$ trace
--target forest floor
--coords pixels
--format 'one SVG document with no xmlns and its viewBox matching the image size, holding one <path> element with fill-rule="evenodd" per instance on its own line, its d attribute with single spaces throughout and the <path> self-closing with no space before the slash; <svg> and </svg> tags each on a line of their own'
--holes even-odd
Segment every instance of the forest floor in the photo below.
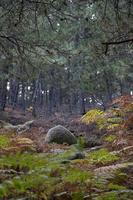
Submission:
<svg viewBox="0 0 133 200">
<path fill-rule="evenodd" d="M 8 131 L 3 128 L 0 129 L 0 200 L 26 200 L 30 199 L 45 200 L 120 200 L 133 200 L 133 130 L 129 130 L 125 129 L 108 131 L 109 132 L 93 131 L 94 127 L 90 127 L 82 124 L 80 121 L 80 116 L 74 116 L 70 118 L 60 117 L 59 115 L 52 118 L 35 120 L 31 129 L 26 132 L 19 135 L 12 131 Z M 78 139 L 78 144 L 69 146 L 66 144 L 46 144 L 44 141 L 48 129 L 59 124 L 60 124 L 66 127 L 76 135 Z M 13 124 L 19 124 L 31 119 L 29 115 L 22 116 L 19 112 L 15 111 L 12 112 L 7 110 L 8 121 Z M 99 135 L 101 139 L 100 143 L 92 141 L 92 144 L 88 143 L 85 144 L 84 137 L 85 135 L 89 142 L 89 138 L 93 138 L 94 134 L 95 134 L 94 140 L 99 140 Z M 81 159 L 73 159 L 77 152 L 79 152 L 86 156 Z"/>
</svg>

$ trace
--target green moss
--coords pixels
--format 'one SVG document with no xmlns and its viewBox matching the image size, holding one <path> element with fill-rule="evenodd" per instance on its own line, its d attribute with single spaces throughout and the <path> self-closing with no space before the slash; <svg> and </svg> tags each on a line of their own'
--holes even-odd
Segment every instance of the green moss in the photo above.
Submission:
<svg viewBox="0 0 133 200">
<path fill-rule="evenodd" d="M 118 156 L 114 155 L 109 152 L 107 152 L 109 151 L 105 149 L 101 149 L 99 150 L 88 154 L 88 158 L 91 163 L 93 164 L 102 163 L 100 164 L 105 164 L 113 162 L 118 160 L 119 158 Z"/>
<path fill-rule="evenodd" d="M 104 137 L 104 141 L 108 142 L 112 142 L 118 137 L 115 135 L 109 135 Z"/>
<path fill-rule="evenodd" d="M 1 135 L 0 136 L 0 149 L 8 147 L 10 144 L 10 140 L 7 136 Z"/>
</svg>

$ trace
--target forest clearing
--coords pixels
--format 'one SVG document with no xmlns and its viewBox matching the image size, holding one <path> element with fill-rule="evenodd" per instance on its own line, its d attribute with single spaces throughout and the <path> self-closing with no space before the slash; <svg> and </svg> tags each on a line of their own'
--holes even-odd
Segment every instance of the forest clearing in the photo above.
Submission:
<svg viewBox="0 0 133 200">
<path fill-rule="evenodd" d="M 133 200 L 133 0 L 98 0 L 1 0 L 0 3 L 0 200 Z"/>
</svg>

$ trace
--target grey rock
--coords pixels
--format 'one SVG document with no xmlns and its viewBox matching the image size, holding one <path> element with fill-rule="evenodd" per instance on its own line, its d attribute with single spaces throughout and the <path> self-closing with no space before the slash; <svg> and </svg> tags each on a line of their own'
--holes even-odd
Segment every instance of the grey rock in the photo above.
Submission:
<svg viewBox="0 0 133 200">
<path fill-rule="evenodd" d="M 87 138 L 85 142 L 85 147 L 88 148 L 89 146 L 89 148 L 102 145 L 102 143 L 101 138 L 100 138 L 97 136 L 91 136 Z"/>
<path fill-rule="evenodd" d="M 1 120 L 0 121 L 0 128 L 4 128 L 6 130 L 11 131 L 15 131 L 15 132 L 20 134 L 24 132 L 25 132 L 30 129 L 32 124 L 33 124 L 34 120 L 28 121 L 23 124 L 15 125 L 13 125 L 9 123 L 5 122 Z"/>
<path fill-rule="evenodd" d="M 52 153 L 59 154 L 64 152 L 64 150 L 62 149 L 51 149 L 50 153 L 51 152 Z"/>
<path fill-rule="evenodd" d="M 87 149 L 86 152 L 92 152 L 100 149 L 103 148 L 103 145 L 99 145 L 101 146 L 97 146 Z"/>
<path fill-rule="evenodd" d="M 48 143 L 56 143 L 61 144 L 66 143 L 70 145 L 75 144 L 77 142 L 76 138 L 69 130 L 64 127 L 60 125 L 59 125 L 57 126 L 56 126 L 50 129 L 47 134 L 45 138 L 45 142 Z"/>
<path fill-rule="evenodd" d="M 61 161 L 61 164 L 66 164 L 70 163 L 70 160 L 65 160 Z"/>
<path fill-rule="evenodd" d="M 67 192 L 61 192 L 63 193 L 55 194 L 53 199 L 56 200 L 63 200 L 61 199 L 68 200 L 72 200 L 71 195 Z"/>
<path fill-rule="evenodd" d="M 85 157 L 85 154 L 82 152 L 76 152 L 75 154 L 69 157 L 65 160 L 62 161 L 61 164 L 66 164 L 70 163 L 71 160 L 82 159 L 86 158 Z"/>
<path fill-rule="evenodd" d="M 67 159 L 69 160 L 82 159 L 86 158 L 85 157 L 85 154 L 82 152 L 78 152 L 76 153 L 72 156 Z"/>
</svg>

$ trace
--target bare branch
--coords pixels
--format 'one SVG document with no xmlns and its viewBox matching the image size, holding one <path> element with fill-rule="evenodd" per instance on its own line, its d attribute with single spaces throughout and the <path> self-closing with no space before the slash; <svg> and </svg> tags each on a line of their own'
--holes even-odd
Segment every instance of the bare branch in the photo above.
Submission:
<svg viewBox="0 0 133 200">
<path fill-rule="evenodd" d="M 129 38 L 131 39 L 119 40 L 121 41 L 108 42 L 104 42 L 101 44 L 105 45 L 106 49 L 105 47 L 105 55 L 106 55 L 108 50 L 108 46 L 113 45 L 117 45 L 130 42 L 133 42 L 133 38 Z"/>
</svg>

